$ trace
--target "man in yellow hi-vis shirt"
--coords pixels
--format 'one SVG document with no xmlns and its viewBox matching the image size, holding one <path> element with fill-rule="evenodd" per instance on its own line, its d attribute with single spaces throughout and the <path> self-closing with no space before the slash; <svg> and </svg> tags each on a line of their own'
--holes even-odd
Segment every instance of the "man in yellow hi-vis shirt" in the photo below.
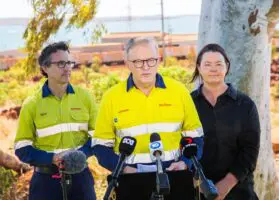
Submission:
<svg viewBox="0 0 279 200">
<path fill-rule="evenodd" d="M 47 46 L 43 49 L 39 58 L 40 70 L 47 80 L 41 89 L 36 93 L 25 100 L 22 106 L 19 119 L 19 124 L 15 141 L 15 152 L 21 161 L 28 163 L 34 166 L 34 173 L 30 185 L 29 196 L 29 200 L 59 200 L 63 199 L 62 189 L 60 183 L 60 179 L 55 178 L 58 171 L 58 166 L 63 155 L 71 150 L 80 150 L 88 157 L 92 155 L 91 146 L 91 138 L 90 134 L 92 135 L 96 111 L 95 104 L 91 96 L 88 92 L 81 88 L 72 86 L 69 82 L 72 69 L 75 64 L 71 59 L 68 45 L 63 42 L 58 42 Z M 68 200 L 95 200 L 96 198 L 93 186 L 93 178 L 88 168 L 82 169 L 83 171 L 70 175 L 72 180 L 71 187 L 67 192 Z"/>
<path fill-rule="evenodd" d="M 193 137 L 199 145 L 198 158 L 200 158 L 202 149 L 203 139 L 203 129 L 191 97 L 184 85 L 176 81 L 169 78 L 164 78 L 157 72 L 159 64 L 159 57 L 158 46 L 156 42 L 153 38 L 136 38 L 128 41 L 125 50 L 125 61 L 131 73 L 127 80 L 115 86 L 105 93 L 102 100 L 96 122 L 95 132 L 92 140 L 93 150 L 101 165 L 110 170 L 113 171 L 117 164 L 119 143 L 122 137 L 129 136 L 136 138 L 137 144 L 134 153 L 126 159 L 124 173 L 133 173 L 151 170 L 153 163 L 149 151 L 150 135 L 155 132 L 159 133 L 163 144 L 164 150 L 163 166 L 169 170 L 180 170 L 187 169 L 192 162 L 180 156 L 179 149 L 179 143 L 182 131 L 185 136 Z"/>
</svg>

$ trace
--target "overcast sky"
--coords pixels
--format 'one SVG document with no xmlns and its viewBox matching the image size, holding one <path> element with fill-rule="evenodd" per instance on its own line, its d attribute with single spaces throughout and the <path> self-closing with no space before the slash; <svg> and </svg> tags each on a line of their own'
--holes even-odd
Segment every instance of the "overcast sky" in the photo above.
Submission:
<svg viewBox="0 0 279 200">
<path fill-rule="evenodd" d="M 99 7 L 97 13 L 97 17 L 125 16 L 129 15 L 128 14 L 128 6 L 130 1 L 130 8 L 131 15 L 136 16 L 156 15 L 160 14 L 161 10 L 160 4 L 161 0 L 99 0 Z M 178 15 L 199 15 L 201 7 L 201 0 L 164 0 L 164 9 L 165 15 L 169 16 Z M 0 18 L 17 17 L 32 17 L 32 9 L 30 5 L 30 0 L 0 0 Z"/>
</svg>

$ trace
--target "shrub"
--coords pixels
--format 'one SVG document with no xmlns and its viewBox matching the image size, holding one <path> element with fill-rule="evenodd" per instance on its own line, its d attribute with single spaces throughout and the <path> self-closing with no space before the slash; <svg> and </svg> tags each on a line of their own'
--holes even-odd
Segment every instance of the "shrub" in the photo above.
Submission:
<svg viewBox="0 0 279 200">
<path fill-rule="evenodd" d="M 92 68 L 94 72 L 99 72 L 100 70 L 100 66 L 101 68 L 102 61 L 98 56 L 94 56 L 92 60 L 91 68 Z"/>
<path fill-rule="evenodd" d="M 174 66 L 172 67 L 165 68 L 161 67 L 159 69 L 159 73 L 164 76 L 169 77 L 181 82 L 186 86 L 189 91 L 192 91 L 193 87 L 193 83 L 192 85 L 190 82 L 192 75 L 192 71 L 186 69 L 179 66 Z"/>
<path fill-rule="evenodd" d="M 90 88 L 89 88 L 90 90 L 93 94 L 98 104 L 100 102 L 103 95 L 107 90 L 121 81 L 120 77 L 117 75 L 112 73 L 105 76 L 99 77 L 95 79 L 91 80 Z"/>
<path fill-rule="evenodd" d="M 165 62 L 165 66 L 168 67 L 179 65 L 179 64 L 178 60 L 174 57 L 168 56 L 167 58 L 166 56 Z"/>
<path fill-rule="evenodd" d="M 0 199 L 2 199 L 3 195 L 7 189 L 11 186 L 16 179 L 15 180 L 15 175 L 11 170 L 7 170 L 3 167 L 0 167 Z"/>
</svg>

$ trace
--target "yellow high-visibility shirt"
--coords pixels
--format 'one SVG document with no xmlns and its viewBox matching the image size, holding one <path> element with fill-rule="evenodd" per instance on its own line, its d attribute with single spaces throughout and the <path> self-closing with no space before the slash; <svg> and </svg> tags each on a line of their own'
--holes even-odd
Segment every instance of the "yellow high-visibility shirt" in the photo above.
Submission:
<svg viewBox="0 0 279 200">
<path fill-rule="evenodd" d="M 114 152 L 118 153 L 119 144 L 122 137 L 129 136 L 136 138 L 137 144 L 133 153 L 126 161 L 127 164 L 145 163 L 152 163 L 149 151 L 150 135 L 155 132 L 159 134 L 163 143 L 164 155 L 163 161 L 177 160 L 180 156 L 179 149 L 179 145 L 182 131 L 185 131 L 186 135 L 192 137 L 199 137 L 203 136 L 203 130 L 194 104 L 188 91 L 182 83 L 169 78 L 163 78 L 157 73 L 156 80 L 156 85 L 148 96 L 135 87 L 131 87 L 132 76 L 129 77 L 127 81 L 118 84 L 105 93 L 102 100 L 96 122 L 95 131 L 92 142 L 93 146 L 98 144 L 114 148 Z"/>
<path fill-rule="evenodd" d="M 28 146 L 31 146 L 37 149 L 52 153 L 59 153 L 73 148 L 77 149 L 83 146 L 91 136 L 89 135 L 93 133 L 95 120 L 96 108 L 94 100 L 90 94 L 84 89 L 77 87 L 73 87 L 69 84 L 67 89 L 67 93 L 60 99 L 53 95 L 51 93 L 46 82 L 42 88 L 36 93 L 25 100 L 22 106 L 19 119 L 19 123 L 15 140 L 15 150 Z"/>
</svg>

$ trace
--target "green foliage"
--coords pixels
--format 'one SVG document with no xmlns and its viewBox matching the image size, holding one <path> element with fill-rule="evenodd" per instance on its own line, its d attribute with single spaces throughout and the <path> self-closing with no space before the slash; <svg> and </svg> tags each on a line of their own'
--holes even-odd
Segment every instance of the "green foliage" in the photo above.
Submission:
<svg viewBox="0 0 279 200">
<path fill-rule="evenodd" d="M 186 70 L 186 69 L 179 66 L 172 66 L 174 67 L 163 68 L 165 67 L 160 67 L 159 69 L 159 73 L 164 76 L 169 77 L 181 82 L 186 86 L 189 91 L 192 91 L 193 87 L 193 83 L 192 85 L 190 82 L 192 76 L 192 72 L 190 70 Z"/>
<path fill-rule="evenodd" d="M 100 66 L 101 68 L 102 61 L 98 56 L 94 56 L 92 60 L 91 68 L 96 72 L 99 72 L 100 70 Z"/>
<path fill-rule="evenodd" d="M 27 82 L 21 82 L 14 78 L 10 79 L 8 80 L 10 81 L 0 83 L 0 106 L 2 106 L 6 103 L 10 103 L 16 105 L 21 105 L 26 98 L 31 95 L 41 87 L 45 80 L 46 79 L 41 79 L 41 81 L 37 83 Z"/>
<path fill-rule="evenodd" d="M 71 83 L 75 85 L 85 85 L 85 87 L 89 87 L 90 85 L 90 81 L 98 78 L 104 76 L 103 74 L 94 72 L 93 69 L 90 68 L 85 66 L 86 65 L 81 65 L 79 70 L 76 70 L 72 71 L 71 78 Z"/>
<path fill-rule="evenodd" d="M 90 91 L 92 92 L 95 97 L 95 99 L 97 102 L 98 103 L 100 102 L 103 95 L 107 90 L 121 81 L 120 77 L 117 75 L 113 73 L 111 73 L 106 76 L 100 77 L 96 79 L 92 80 L 91 81 Z"/>
<path fill-rule="evenodd" d="M 45 78 L 42 78 L 39 82 L 35 82 L 31 81 L 31 77 L 25 75 L 22 64 L 18 64 L 7 71 L 0 71 L 0 107 L 6 104 L 21 105 L 25 98 L 31 95 L 36 91 L 40 89 L 45 81 Z M 98 104 L 99 103 L 103 95 L 109 88 L 118 83 L 122 80 L 127 78 L 129 72 L 122 69 L 113 73 L 103 74 L 105 73 L 97 73 L 101 60 L 97 57 L 93 57 L 93 62 L 96 66 L 87 67 L 83 65 L 78 69 L 72 71 L 71 79 L 71 83 L 88 89 L 94 96 Z M 167 76 L 175 79 L 185 84 L 187 88 L 191 91 L 193 87 L 189 82 L 191 78 L 191 74 L 192 72 L 180 66 L 165 67 L 167 68 L 160 67 L 159 71 L 163 76 Z M 37 70 L 37 76 L 39 73 L 39 67 Z"/>
<path fill-rule="evenodd" d="M 0 168 L 0 199 L 2 199 L 2 197 L 5 192 L 12 184 L 15 180 L 15 174 L 10 170 L 6 170 L 5 168 L 1 167 Z"/>
<path fill-rule="evenodd" d="M 179 64 L 178 60 L 174 57 L 168 56 L 167 58 L 166 56 L 165 62 L 165 66 L 168 67 L 179 65 Z"/>
<path fill-rule="evenodd" d="M 97 24 L 95 28 L 93 30 L 91 38 L 91 42 L 94 44 L 95 43 L 100 43 L 100 39 L 103 35 L 108 33 L 108 31 L 105 26 L 104 24 Z"/>
<path fill-rule="evenodd" d="M 67 23 L 67 28 L 74 27 L 81 28 L 88 22 L 93 19 L 96 13 L 96 9 L 97 5 L 96 0 L 37 0 L 31 0 L 34 11 L 34 17 L 30 21 L 25 31 L 23 36 L 26 42 L 26 51 L 28 52 L 28 56 L 25 62 L 26 69 L 26 73 L 29 74 L 34 72 L 36 68 L 37 54 L 43 45 L 49 38 L 51 35 L 56 33 L 62 24 L 65 20 L 66 14 L 71 14 L 71 16 Z"/>
<path fill-rule="evenodd" d="M 9 99 L 9 95 L 7 94 L 9 94 L 6 88 L 8 87 L 7 85 L 9 84 L 5 83 L 0 83 L 0 106 L 3 106 Z"/>
<path fill-rule="evenodd" d="M 27 77 L 26 78 L 26 74 L 23 65 L 22 65 L 24 61 L 23 60 L 18 62 L 8 70 L 6 71 L 0 71 L 0 79 L 5 82 L 8 82 L 12 80 L 16 80 L 21 84 L 23 84 Z"/>
</svg>

